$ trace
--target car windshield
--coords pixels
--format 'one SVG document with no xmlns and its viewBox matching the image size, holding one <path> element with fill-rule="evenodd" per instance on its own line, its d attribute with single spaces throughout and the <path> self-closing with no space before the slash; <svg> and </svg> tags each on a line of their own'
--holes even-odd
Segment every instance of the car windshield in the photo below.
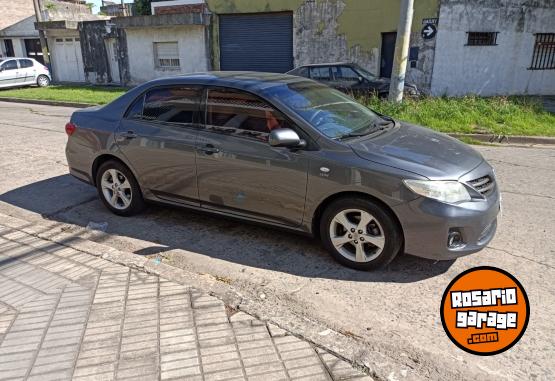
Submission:
<svg viewBox="0 0 555 381">
<path fill-rule="evenodd" d="M 378 77 L 377 76 L 361 67 L 357 65 L 354 65 L 354 69 L 361 75 L 367 79 L 370 80 L 374 80 Z"/>
<path fill-rule="evenodd" d="M 380 116 L 341 92 L 316 82 L 308 81 L 298 81 L 266 89 L 266 95 L 285 104 L 322 133 L 331 138 L 337 139 L 358 134 L 369 133 L 379 123 L 384 122 Z"/>
</svg>

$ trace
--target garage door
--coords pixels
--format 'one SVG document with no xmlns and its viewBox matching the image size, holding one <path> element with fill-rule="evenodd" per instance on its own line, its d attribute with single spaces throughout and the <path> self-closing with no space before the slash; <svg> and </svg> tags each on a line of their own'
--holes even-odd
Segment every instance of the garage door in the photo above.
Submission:
<svg viewBox="0 0 555 381">
<path fill-rule="evenodd" d="M 54 74 L 57 80 L 63 82 L 84 82 L 85 79 L 82 56 L 79 38 L 63 37 L 65 38 L 56 38 L 55 43 L 55 50 L 52 55 L 54 64 Z"/>
<path fill-rule="evenodd" d="M 220 64 L 222 70 L 246 70 L 270 72 L 287 72 L 293 68 L 293 17 L 291 13 L 267 13 L 263 14 L 235 15 L 220 15 Z"/>
</svg>

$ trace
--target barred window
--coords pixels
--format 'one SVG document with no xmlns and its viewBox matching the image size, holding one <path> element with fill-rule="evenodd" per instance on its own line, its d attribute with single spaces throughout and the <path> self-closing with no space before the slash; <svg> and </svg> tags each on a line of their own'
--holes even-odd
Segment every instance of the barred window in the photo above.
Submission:
<svg viewBox="0 0 555 381">
<path fill-rule="evenodd" d="M 532 60 L 530 70 L 555 70 L 555 33 L 539 33 L 535 34 L 536 38 Z"/>
<path fill-rule="evenodd" d="M 467 46 L 492 46 L 497 45 L 497 38 L 498 32 L 468 32 L 468 37 Z"/>
<path fill-rule="evenodd" d="M 157 68 L 180 68 L 180 64 L 178 44 L 177 42 L 154 42 L 155 64 Z"/>
</svg>

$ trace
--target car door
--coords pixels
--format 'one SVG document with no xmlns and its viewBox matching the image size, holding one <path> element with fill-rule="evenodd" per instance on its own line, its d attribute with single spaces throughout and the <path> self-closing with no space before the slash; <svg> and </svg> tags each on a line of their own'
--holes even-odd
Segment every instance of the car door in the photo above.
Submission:
<svg viewBox="0 0 555 381">
<path fill-rule="evenodd" d="M 17 82 L 17 78 L 19 70 L 17 60 L 13 59 L 10 59 L 3 62 L 0 66 L 0 86 L 3 87 L 14 86 Z"/>
<path fill-rule="evenodd" d="M 20 59 L 19 62 L 18 82 L 29 83 L 34 83 L 36 76 L 36 69 L 32 60 L 28 59 Z"/>
<path fill-rule="evenodd" d="M 196 177 L 195 154 L 195 143 L 199 127 L 199 109 L 203 88 L 194 86 L 167 86 L 152 89 L 136 100 L 120 124 L 115 137 L 120 150 L 130 163 L 139 179 L 142 189 L 151 193 L 163 200 L 198 206 L 198 191 Z"/>
<path fill-rule="evenodd" d="M 269 146 L 268 139 L 270 131 L 277 128 L 295 128 L 282 114 L 265 101 L 249 93 L 225 88 L 209 88 L 206 95 L 205 116 L 205 124 L 198 137 L 197 144 L 197 173 L 200 201 L 203 208 L 220 210 L 264 221 L 293 226 L 301 225 L 304 210 L 309 160 L 303 151 Z"/>
</svg>

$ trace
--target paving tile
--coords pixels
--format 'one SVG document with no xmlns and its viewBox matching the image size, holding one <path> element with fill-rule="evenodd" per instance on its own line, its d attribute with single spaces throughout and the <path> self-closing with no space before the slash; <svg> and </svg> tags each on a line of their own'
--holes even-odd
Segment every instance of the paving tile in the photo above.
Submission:
<svg viewBox="0 0 555 381">
<path fill-rule="evenodd" d="M 0 223 L 0 260 L 9 261 L 0 272 L 0 379 L 57 380 L 176 380 L 201 381 L 238 380 L 261 381 L 288 380 L 331 380 L 372 380 L 349 364 L 322 350 L 316 351 L 310 344 L 271 324 L 267 324 L 241 311 L 228 317 L 224 304 L 218 299 L 187 286 L 111 263 L 73 249 L 5 228 Z"/>
</svg>

